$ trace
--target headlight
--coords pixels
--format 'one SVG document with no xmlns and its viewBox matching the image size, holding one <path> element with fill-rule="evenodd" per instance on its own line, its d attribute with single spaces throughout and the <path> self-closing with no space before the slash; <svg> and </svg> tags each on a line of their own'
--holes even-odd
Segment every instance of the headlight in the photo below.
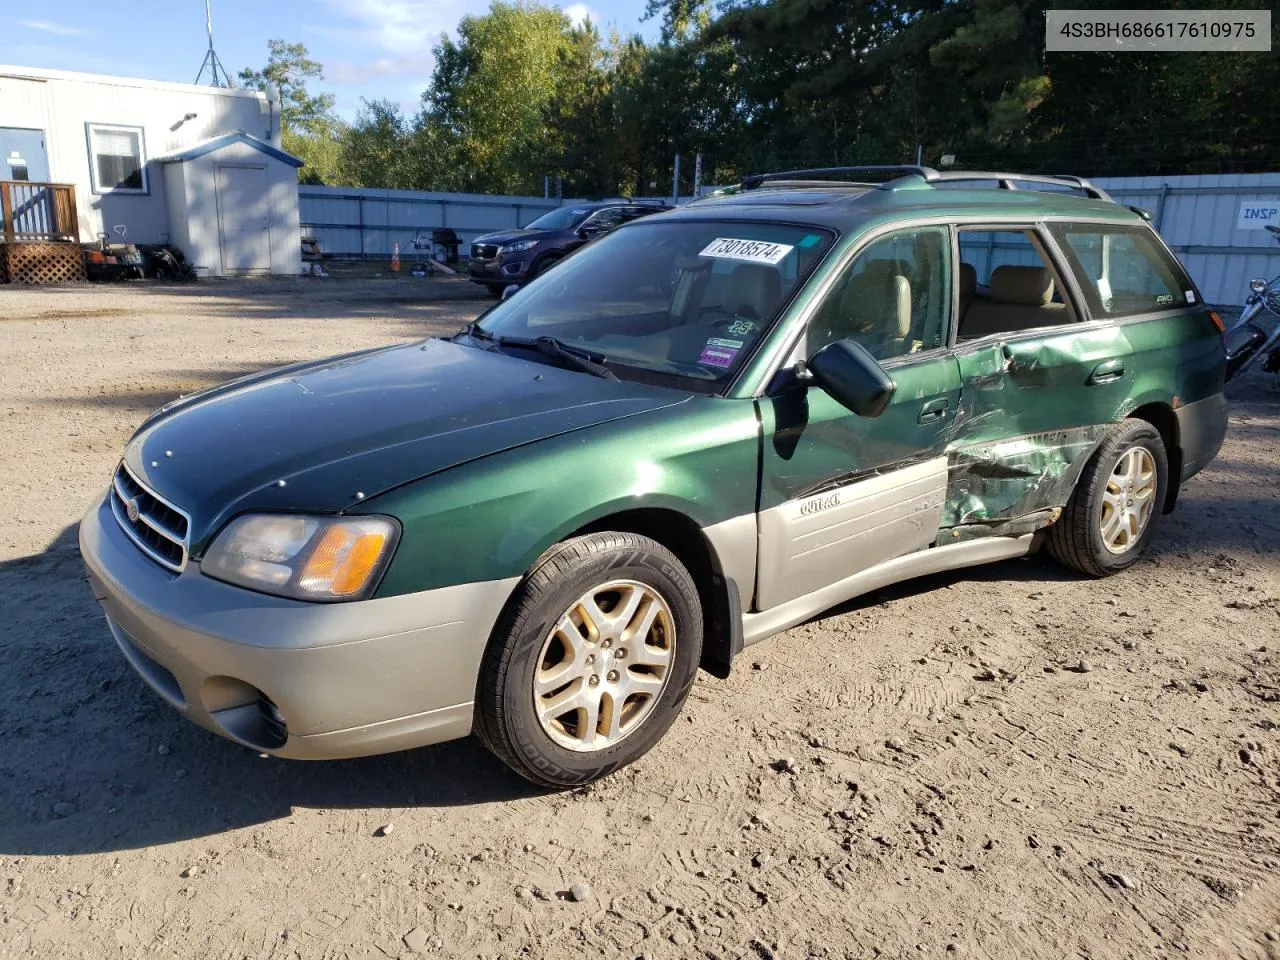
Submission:
<svg viewBox="0 0 1280 960">
<path fill-rule="evenodd" d="M 233 520 L 215 539 L 200 567 L 206 575 L 243 587 L 295 599 L 318 601 L 351 600 L 368 596 L 376 586 L 399 538 L 399 525 L 387 517 L 307 517 L 280 515 L 246 515 Z"/>
<path fill-rule="evenodd" d="M 1252 279 L 1249 284 L 1250 290 L 1255 294 L 1262 294 L 1267 290 L 1268 282 L 1264 279 Z"/>
<path fill-rule="evenodd" d="M 499 250 L 499 254 L 507 254 L 523 252 L 534 248 L 539 241 L 535 240 L 529 240 L 506 245 L 502 246 Z"/>
</svg>

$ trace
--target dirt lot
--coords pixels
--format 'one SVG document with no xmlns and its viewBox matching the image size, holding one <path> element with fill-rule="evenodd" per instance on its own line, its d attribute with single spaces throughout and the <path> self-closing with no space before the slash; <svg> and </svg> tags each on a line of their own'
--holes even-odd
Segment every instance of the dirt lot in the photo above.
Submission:
<svg viewBox="0 0 1280 960">
<path fill-rule="evenodd" d="M 1257 374 L 1234 390 L 1231 435 L 1217 464 L 1189 484 L 1149 556 L 1123 577 L 1088 582 L 1037 558 L 909 583 L 847 606 L 747 651 L 729 682 L 700 678 L 682 721 L 645 761 L 592 789 L 552 796 L 531 791 L 470 742 L 362 761 L 310 764 L 264 759 L 181 721 L 124 666 L 81 575 L 74 524 L 107 479 L 126 437 L 149 410 L 182 392 L 266 366 L 450 330 L 484 306 L 466 284 L 301 280 L 162 288 L 0 289 L 0 865 L 0 957 L 376 958 L 426 955 L 468 957 L 1037 957 L 1280 956 L 1280 397 Z M 579 880 L 591 885 L 584 903 L 565 891 Z"/>
</svg>

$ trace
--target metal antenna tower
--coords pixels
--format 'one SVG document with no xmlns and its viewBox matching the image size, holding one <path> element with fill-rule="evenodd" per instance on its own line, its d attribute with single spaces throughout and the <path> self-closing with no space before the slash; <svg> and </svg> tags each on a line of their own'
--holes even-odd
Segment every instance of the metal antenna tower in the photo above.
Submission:
<svg viewBox="0 0 1280 960">
<path fill-rule="evenodd" d="M 210 0 L 205 0 L 206 14 L 206 27 L 208 39 L 208 48 L 195 82 L 199 84 L 207 69 L 209 73 L 211 86 L 232 88 L 234 85 L 222 64 L 214 48 L 211 15 Z"/>
</svg>

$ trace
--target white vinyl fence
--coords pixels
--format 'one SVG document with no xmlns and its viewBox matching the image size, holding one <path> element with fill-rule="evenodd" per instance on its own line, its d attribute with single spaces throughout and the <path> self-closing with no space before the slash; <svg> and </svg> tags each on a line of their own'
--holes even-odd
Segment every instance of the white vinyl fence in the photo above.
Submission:
<svg viewBox="0 0 1280 960">
<path fill-rule="evenodd" d="M 1280 225 L 1280 173 L 1124 178 L 1104 178 L 1094 181 L 1121 203 L 1150 210 L 1153 222 L 1190 271 L 1207 303 L 1225 306 L 1242 306 L 1250 278 L 1280 275 L 1280 246 L 1263 224 Z M 306 186 L 299 186 L 302 234 L 319 238 L 323 251 L 341 257 L 389 258 L 394 241 L 405 256 L 417 234 L 445 227 L 453 229 L 462 241 L 461 252 L 465 257 L 470 241 L 484 233 L 524 226 L 563 202 L 550 198 Z"/>
</svg>

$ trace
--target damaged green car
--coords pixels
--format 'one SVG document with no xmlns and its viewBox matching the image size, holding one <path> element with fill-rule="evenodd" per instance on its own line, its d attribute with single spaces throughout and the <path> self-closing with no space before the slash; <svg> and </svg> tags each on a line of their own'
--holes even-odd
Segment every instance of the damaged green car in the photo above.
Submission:
<svg viewBox="0 0 1280 960">
<path fill-rule="evenodd" d="M 742 649 L 829 607 L 895 581 L 1045 550 L 1083 575 L 1110 575 L 1134 563 L 1187 480 L 1217 455 L 1226 429 L 1222 325 L 1146 218 L 1083 180 L 893 167 L 802 171 L 749 178 L 737 191 L 628 224 L 583 249 L 452 337 L 380 349 L 256 375 L 173 403 L 146 421 L 129 443 L 108 491 L 81 523 L 81 551 L 119 649 L 150 686 L 192 721 L 258 751 L 299 760 L 347 757 L 422 746 L 474 733 L 518 774 L 551 788 L 586 783 L 644 755 L 677 717 L 699 667 L 724 677 Z"/>
</svg>

